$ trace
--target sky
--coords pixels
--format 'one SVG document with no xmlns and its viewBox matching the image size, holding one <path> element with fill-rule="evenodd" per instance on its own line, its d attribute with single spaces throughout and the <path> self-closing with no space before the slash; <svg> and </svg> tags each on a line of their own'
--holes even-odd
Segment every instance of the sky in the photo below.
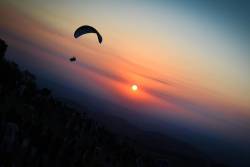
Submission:
<svg viewBox="0 0 250 167">
<path fill-rule="evenodd" d="M 250 40 L 250 4 L 246 1 L 232 1 L 228 0 L 214 1 L 182 0 L 178 1 L 170 0 L 166 1 L 160 0 L 150 1 L 134 0 L 122 1 L 108 0 L 104 1 L 98 0 L 22 0 L 1 0 L 0 5 L 0 38 L 4 38 L 9 45 L 8 58 L 14 60 L 24 68 L 31 70 L 39 77 L 51 83 L 62 85 L 66 88 L 59 91 L 66 97 L 75 97 L 78 102 L 83 102 L 70 91 L 85 92 L 91 95 L 111 102 L 116 105 L 125 107 L 135 113 L 125 118 L 138 123 L 143 127 L 166 133 L 174 134 L 188 142 L 191 135 L 193 140 L 202 145 L 209 143 L 224 143 L 229 149 L 245 152 L 250 149 L 250 54 L 249 44 Z M 95 35 L 91 34 L 77 39 L 73 39 L 73 33 L 76 28 L 84 24 L 93 26 L 103 35 L 103 43 L 99 44 Z M 132 84 L 137 84 L 139 89 L 134 93 L 130 88 Z M 77 62 L 71 63 L 67 60 L 73 56 L 77 57 Z M 116 115 L 127 115 L 122 111 L 117 111 Z M 224 145 L 221 151 L 225 151 Z"/>
</svg>

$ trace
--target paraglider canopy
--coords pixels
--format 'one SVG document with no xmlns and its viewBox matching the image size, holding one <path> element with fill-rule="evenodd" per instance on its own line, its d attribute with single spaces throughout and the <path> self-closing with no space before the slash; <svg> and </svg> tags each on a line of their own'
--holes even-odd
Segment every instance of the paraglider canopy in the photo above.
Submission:
<svg viewBox="0 0 250 167">
<path fill-rule="evenodd" d="M 94 27 L 86 25 L 84 25 L 76 29 L 76 31 L 74 33 L 74 37 L 77 38 L 83 35 L 90 33 L 95 33 L 97 35 L 99 43 L 102 43 L 102 36 L 100 34 Z"/>
</svg>

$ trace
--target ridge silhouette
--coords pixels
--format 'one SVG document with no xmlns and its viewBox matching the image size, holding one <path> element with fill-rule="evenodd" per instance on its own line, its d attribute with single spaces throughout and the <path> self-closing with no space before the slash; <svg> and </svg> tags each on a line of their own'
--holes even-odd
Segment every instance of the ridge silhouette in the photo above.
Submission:
<svg viewBox="0 0 250 167">
<path fill-rule="evenodd" d="M 0 99 L 0 167 L 76 167 L 80 166 L 95 167 L 178 167 L 176 166 L 194 167 L 207 166 L 205 167 L 221 166 L 205 159 L 173 156 L 167 156 L 157 153 L 148 151 L 147 149 L 130 139 L 115 135 L 95 121 L 89 118 L 87 114 L 88 111 L 85 107 L 81 113 L 55 98 L 50 90 L 46 88 L 39 89 L 36 84 L 36 77 L 28 71 L 21 71 L 16 63 L 5 60 L 5 54 L 8 46 L 4 41 L 0 39 Z"/>
</svg>

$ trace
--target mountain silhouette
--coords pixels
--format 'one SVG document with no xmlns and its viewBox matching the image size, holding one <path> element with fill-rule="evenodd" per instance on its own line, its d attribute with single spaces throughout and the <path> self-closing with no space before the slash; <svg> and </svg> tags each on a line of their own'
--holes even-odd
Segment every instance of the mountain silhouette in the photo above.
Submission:
<svg viewBox="0 0 250 167">
<path fill-rule="evenodd" d="M 24 71 L 20 70 L 17 64 L 5 59 L 5 55 L 8 45 L 2 40 L 0 40 L 0 136 L 0 167 L 76 167 L 80 166 L 95 167 L 184 167 L 203 167 L 222 166 L 213 162 L 207 158 L 202 158 L 197 151 L 189 151 L 190 156 L 185 156 L 175 153 L 176 154 L 163 153 L 171 147 L 177 148 L 177 152 L 184 148 L 184 144 L 172 141 L 167 145 L 162 142 L 164 150 L 159 151 L 148 147 L 153 142 L 149 136 L 155 136 L 167 142 L 171 140 L 164 137 L 146 133 L 147 134 L 134 135 L 136 139 L 143 138 L 148 138 L 144 142 L 140 144 L 135 140 L 129 137 L 118 135 L 102 123 L 94 120 L 89 116 L 87 108 L 82 108 L 81 112 L 54 97 L 52 91 L 46 88 L 39 89 L 36 82 L 36 78 L 33 74 L 26 70 Z M 171 148 L 170 152 L 176 150 Z M 179 143 L 177 147 L 174 143 Z M 189 148 L 185 146 L 185 149 Z"/>
</svg>

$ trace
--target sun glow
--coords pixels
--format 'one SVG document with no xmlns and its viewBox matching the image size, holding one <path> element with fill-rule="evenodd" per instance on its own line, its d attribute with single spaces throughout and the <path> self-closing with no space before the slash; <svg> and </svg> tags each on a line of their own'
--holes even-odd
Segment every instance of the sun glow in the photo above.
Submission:
<svg viewBox="0 0 250 167">
<path fill-rule="evenodd" d="M 135 92 L 138 90 L 138 86 L 135 84 L 134 83 L 131 87 L 131 90 Z"/>
</svg>

